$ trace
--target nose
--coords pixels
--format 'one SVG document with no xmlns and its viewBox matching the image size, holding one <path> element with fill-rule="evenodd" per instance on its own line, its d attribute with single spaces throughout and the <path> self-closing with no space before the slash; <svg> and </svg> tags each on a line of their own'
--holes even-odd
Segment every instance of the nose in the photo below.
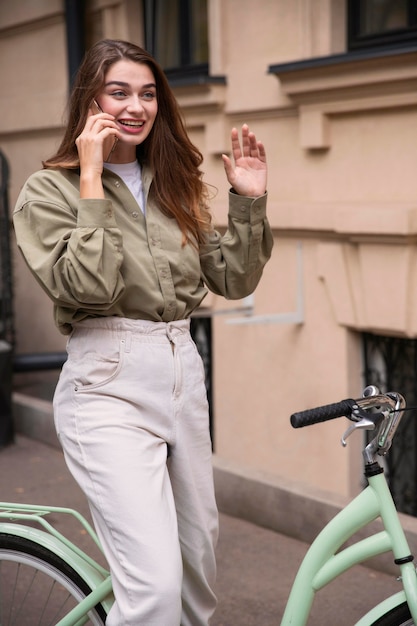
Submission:
<svg viewBox="0 0 417 626">
<path fill-rule="evenodd" d="M 132 96 L 134 97 L 130 98 L 128 103 L 126 109 L 129 113 L 136 113 L 134 114 L 142 113 L 144 110 L 143 104 L 141 100 L 138 96 Z"/>
</svg>

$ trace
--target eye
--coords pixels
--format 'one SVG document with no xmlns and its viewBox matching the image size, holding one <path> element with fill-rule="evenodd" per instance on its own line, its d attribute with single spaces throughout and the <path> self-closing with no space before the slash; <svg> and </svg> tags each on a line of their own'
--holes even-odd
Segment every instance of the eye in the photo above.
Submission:
<svg viewBox="0 0 417 626">
<path fill-rule="evenodd" d="M 121 98 L 125 96 L 126 95 L 125 92 L 121 90 L 116 90 L 118 91 L 114 91 L 109 95 L 115 96 L 113 97 Z"/>
<path fill-rule="evenodd" d="M 149 101 L 154 99 L 155 97 L 156 99 L 156 93 L 151 91 L 147 91 L 149 92 L 145 92 L 142 94 L 142 98 Z"/>
</svg>

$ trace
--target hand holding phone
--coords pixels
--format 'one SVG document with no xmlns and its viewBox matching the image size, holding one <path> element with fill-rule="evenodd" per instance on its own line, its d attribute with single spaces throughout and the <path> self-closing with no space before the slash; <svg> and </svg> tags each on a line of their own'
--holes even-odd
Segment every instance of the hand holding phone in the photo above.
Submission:
<svg viewBox="0 0 417 626">
<path fill-rule="evenodd" d="M 109 162 L 112 154 L 116 146 L 118 141 L 118 137 L 111 136 L 104 141 L 103 148 L 103 162 Z M 91 106 L 93 114 L 104 113 L 103 109 L 100 106 L 96 100 L 94 99 Z"/>
</svg>

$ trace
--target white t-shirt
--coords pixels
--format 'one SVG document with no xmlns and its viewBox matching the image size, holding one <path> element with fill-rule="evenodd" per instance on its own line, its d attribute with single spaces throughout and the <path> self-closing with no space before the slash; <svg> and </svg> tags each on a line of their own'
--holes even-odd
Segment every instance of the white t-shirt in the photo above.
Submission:
<svg viewBox="0 0 417 626">
<path fill-rule="evenodd" d="M 136 200 L 143 213 L 145 214 L 145 203 L 142 185 L 141 168 L 137 160 L 133 162 L 124 164 L 104 163 L 104 167 L 110 170 L 122 178 Z"/>
</svg>

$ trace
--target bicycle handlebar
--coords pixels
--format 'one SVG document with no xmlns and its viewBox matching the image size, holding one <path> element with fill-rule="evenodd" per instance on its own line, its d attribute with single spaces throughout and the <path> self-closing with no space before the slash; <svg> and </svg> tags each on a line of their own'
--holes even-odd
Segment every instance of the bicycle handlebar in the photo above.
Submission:
<svg viewBox="0 0 417 626">
<path fill-rule="evenodd" d="M 343 416 L 350 417 L 354 407 L 358 407 L 357 401 L 352 399 L 347 399 L 339 402 L 297 412 L 291 415 L 290 421 L 293 428 L 299 428 L 331 420 Z"/>
<path fill-rule="evenodd" d="M 346 440 L 354 430 L 360 429 L 365 430 L 376 430 L 377 434 L 371 442 L 367 444 L 363 452 L 366 463 L 373 463 L 377 455 L 384 456 L 390 447 L 401 419 L 406 407 L 405 398 L 398 392 L 381 393 L 377 387 L 372 385 L 365 387 L 362 398 L 354 400 L 348 399 L 295 413 L 290 416 L 291 425 L 295 428 L 299 428 L 327 421 L 344 416 L 354 422 L 345 433 L 342 439 L 342 445 L 346 446 Z"/>
</svg>

